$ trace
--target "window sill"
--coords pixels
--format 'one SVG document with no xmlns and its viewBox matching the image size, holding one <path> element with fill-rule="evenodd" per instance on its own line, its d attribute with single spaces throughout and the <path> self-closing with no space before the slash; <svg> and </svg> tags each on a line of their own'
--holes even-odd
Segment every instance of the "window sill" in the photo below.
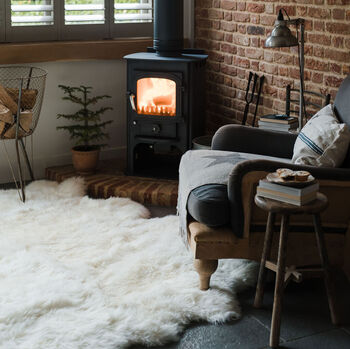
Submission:
<svg viewBox="0 0 350 349">
<path fill-rule="evenodd" d="M 11 64 L 34 63 L 43 62 L 66 61 L 89 60 L 114 60 L 123 58 L 125 55 L 136 52 L 145 51 L 148 46 L 152 46 L 152 38 L 128 38 L 124 39 L 107 40 L 91 41 L 62 41 L 50 42 L 28 43 L 6 43 L 0 44 L 0 64 Z"/>
</svg>

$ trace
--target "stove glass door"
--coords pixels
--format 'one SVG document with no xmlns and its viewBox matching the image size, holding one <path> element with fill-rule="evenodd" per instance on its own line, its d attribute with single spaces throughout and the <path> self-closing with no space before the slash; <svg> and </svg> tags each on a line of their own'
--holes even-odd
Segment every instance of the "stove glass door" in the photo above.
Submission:
<svg viewBox="0 0 350 349">
<path fill-rule="evenodd" d="M 137 114 L 142 115 L 167 116 L 173 117 L 176 116 L 176 82 L 170 79 L 154 77 L 149 77 L 147 78 L 142 78 L 137 81 Z"/>
</svg>

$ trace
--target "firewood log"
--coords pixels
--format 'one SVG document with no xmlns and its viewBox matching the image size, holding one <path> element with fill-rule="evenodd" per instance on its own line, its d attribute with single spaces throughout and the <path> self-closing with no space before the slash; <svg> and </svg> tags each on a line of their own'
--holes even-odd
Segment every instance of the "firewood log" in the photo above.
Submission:
<svg viewBox="0 0 350 349">
<path fill-rule="evenodd" d="M 20 123 L 18 132 L 19 138 L 26 136 L 29 132 L 30 132 L 33 119 L 33 114 L 31 111 L 27 110 L 28 111 L 23 111 L 20 115 Z M 9 127 L 4 134 L 4 138 L 10 139 L 14 139 L 16 136 L 16 123 L 15 123 Z"/>
<path fill-rule="evenodd" d="M 16 124 L 14 124 L 9 128 L 7 129 L 3 136 L 4 138 L 9 139 L 15 139 L 16 137 Z M 20 129 L 18 131 L 18 138 L 20 138 L 24 136 L 24 132 Z"/>
<path fill-rule="evenodd" d="M 11 114 L 16 114 L 17 112 L 17 104 L 6 91 L 4 87 L 1 84 L 0 87 L 0 102 L 9 109 L 13 113 Z"/>
<path fill-rule="evenodd" d="M 38 92 L 38 90 L 34 89 L 23 89 L 22 91 L 21 104 L 21 109 L 29 109 L 29 110 L 33 109 L 34 105 L 35 105 Z M 10 88 L 6 88 L 7 93 L 8 93 L 15 102 L 18 103 L 18 99 L 19 89 Z"/>
<path fill-rule="evenodd" d="M 12 124 L 14 120 L 13 116 L 11 112 L 8 108 L 1 104 L 0 105 L 0 120 L 3 122 L 10 124 Z"/>
<path fill-rule="evenodd" d="M 20 128 L 24 130 L 26 133 L 30 132 L 31 127 L 33 119 L 33 114 L 30 110 L 26 110 L 20 113 Z"/>
<path fill-rule="evenodd" d="M 6 125 L 6 123 L 2 121 L 0 121 L 0 137 L 1 135 L 5 129 Z"/>
</svg>

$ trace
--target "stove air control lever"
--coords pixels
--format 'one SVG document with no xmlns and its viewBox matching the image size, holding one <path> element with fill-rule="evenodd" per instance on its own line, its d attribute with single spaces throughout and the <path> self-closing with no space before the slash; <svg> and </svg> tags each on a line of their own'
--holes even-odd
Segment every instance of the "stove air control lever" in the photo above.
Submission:
<svg viewBox="0 0 350 349">
<path fill-rule="evenodd" d="M 133 92 L 128 92 L 130 104 L 132 108 L 136 113 L 137 111 L 135 103 L 135 94 L 131 93 Z"/>
</svg>

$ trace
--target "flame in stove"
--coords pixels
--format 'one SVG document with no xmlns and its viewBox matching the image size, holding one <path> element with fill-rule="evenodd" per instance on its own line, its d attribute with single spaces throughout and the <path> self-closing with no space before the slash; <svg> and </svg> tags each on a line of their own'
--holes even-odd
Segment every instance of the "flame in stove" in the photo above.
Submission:
<svg viewBox="0 0 350 349">
<path fill-rule="evenodd" d="M 142 78 L 137 81 L 137 110 L 138 114 L 142 114 L 160 116 L 176 116 L 176 85 L 175 81 L 169 79 L 161 78 Z"/>
</svg>

